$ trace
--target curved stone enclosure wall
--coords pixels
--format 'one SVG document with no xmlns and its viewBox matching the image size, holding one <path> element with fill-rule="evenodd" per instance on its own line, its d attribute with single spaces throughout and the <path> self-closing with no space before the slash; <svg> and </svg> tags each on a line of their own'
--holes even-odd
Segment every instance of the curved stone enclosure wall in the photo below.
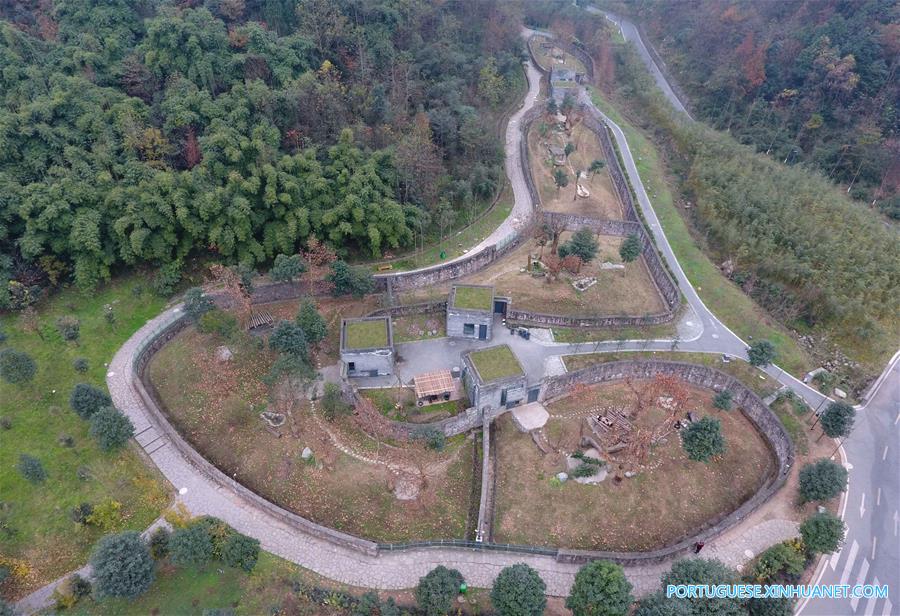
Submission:
<svg viewBox="0 0 900 616">
<path fill-rule="evenodd" d="M 163 405 L 151 382 L 147 379 L 146 370 L 154 354 L 191 322 L 186 316 L 180 315 L 147 338 L 132 360 L 132 383 L 144 403 L 151 422 L 159 432 L 167 437 L 173 447 L 201 473 L 221 487 L 276 517 L 298 531 L 371 556 L 377 556 L 380 552 L 440 545 L 446 548 L 477 549 L 523 553 L 544 554 L 560 562 L 583 563 L 598 559 L 607 559 L 624 565 L 661 562 L 690 552 L 695 541 L 708 540 L 720 534 L 750 514 L 784 484 L 794 460 L 793 446 L 784 428 L 778 419 L 758 396 L 734 378 L 711 368 L 684 363 L 649 360 L 608 362 L 545 380 L 542 390 L 542 400 L 565 394 L 576 383 L 596 383 L 627 378 L 648 378 L 658 374 L 673 374 L 692 384 L 720 391 L 726 389 L 732 391 L 735 402 L 768 442 L 777 460 L 777 467 L 757 493 L 736 510 L 697 534 L 673 545 L 649 552 L 631 553 L 573 550 L 554 550 L 540 547 L 499 545 L 487 542 L 456 541 L 420 542 L 400 545 L 376 543 L 320 525 L 275 505 L 226 475 L 200 455 L 171 425 L 162 410 Z M 438 427 L 447 434 L 458 434 L 482 425 L 482 419 L 474 408 L 464 413 L 435 424 L 397 424 L 398 430 L 421 430 Z"/>
</svg>

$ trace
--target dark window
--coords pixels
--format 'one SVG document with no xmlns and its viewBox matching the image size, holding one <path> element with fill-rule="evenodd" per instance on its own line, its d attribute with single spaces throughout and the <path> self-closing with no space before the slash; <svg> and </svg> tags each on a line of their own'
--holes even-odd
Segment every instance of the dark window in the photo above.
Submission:
<svg viewBox="0 0 900 616">
<path fill-rule="evenodd" d="M 475 336 L 475 325 L 470 323 L 465 323 L 463 327 L 463 335 L 468 336 Z"/>
<path fill-rule="evenodd" d="M 348 371 L 352 372 L 355 371 L 355 362 L 348 362 Z"/>
</svg>

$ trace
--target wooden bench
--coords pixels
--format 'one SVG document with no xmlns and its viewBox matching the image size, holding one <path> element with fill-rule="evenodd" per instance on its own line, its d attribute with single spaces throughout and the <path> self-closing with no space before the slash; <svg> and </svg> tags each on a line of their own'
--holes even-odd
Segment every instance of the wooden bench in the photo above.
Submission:
<svg viewBox="0 0 900 616">
<path fill-rule="evenodd" d="M 265 326 L 271 325 L 274 321 L 274 319 L 268 311 L 264 310 L 259 310 L 259 311 L 251 313 L 250 319 L 248 325 L 248 330 L 250 330 Z"/>
</svg>

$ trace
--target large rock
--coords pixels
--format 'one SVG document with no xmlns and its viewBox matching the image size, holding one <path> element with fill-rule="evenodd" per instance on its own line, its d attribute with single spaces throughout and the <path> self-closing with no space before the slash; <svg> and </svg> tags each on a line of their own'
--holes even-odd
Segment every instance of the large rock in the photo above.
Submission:
<svg viewBox="0 0 900 616">
<path fill-rule="evenodd" d="M 233 355 L 232 351 L 226 346 L 219 346 L 216 350 L 215 355 L 217 361 L 222 362 L 226 362 L 232 360 Z"/>
</svg>

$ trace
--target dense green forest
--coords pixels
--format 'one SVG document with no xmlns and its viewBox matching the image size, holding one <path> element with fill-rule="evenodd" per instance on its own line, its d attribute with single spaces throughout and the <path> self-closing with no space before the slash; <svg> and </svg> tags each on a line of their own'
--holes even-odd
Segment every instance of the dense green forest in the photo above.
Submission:
<svg viewBox="0 0 900 616">
<path fill-rule="evenodd" d="M 900 60 L 900 5 L 894 0 L 813 0 L 798 2 L 760 2 L 724 0 L 696 0 L 677 2 L 662 0 L 635 0 L 623 5 L 647 31 L 701 119 L 781 162 L 806 165 L 839 183 L 855 197 L 875 205 L 888 216 L 900 220 L 900 79 L 896 78 Z"/>
<path fill-rule="evenodd" d="M 90 290 L 119 267 L 147 263 L 177 271 L 186 257 L 195 253 L 251 266 L 300 249 L 312 236 L 330 243 L 340 254 L 382 255 L 384 251 L 412 245 L 414 235 L 473 213 L 478 203 L 489 202 L 501 183 L 503 154 L 497 128 L 498 111 L 522 85 L 522 47 L 514 8 L 498 0 L 299 0 L 41 0 L 0 2 L 0 307 L 20 307 L 35 300 L 46 287 L 70 281 Z"/>
</svg>

